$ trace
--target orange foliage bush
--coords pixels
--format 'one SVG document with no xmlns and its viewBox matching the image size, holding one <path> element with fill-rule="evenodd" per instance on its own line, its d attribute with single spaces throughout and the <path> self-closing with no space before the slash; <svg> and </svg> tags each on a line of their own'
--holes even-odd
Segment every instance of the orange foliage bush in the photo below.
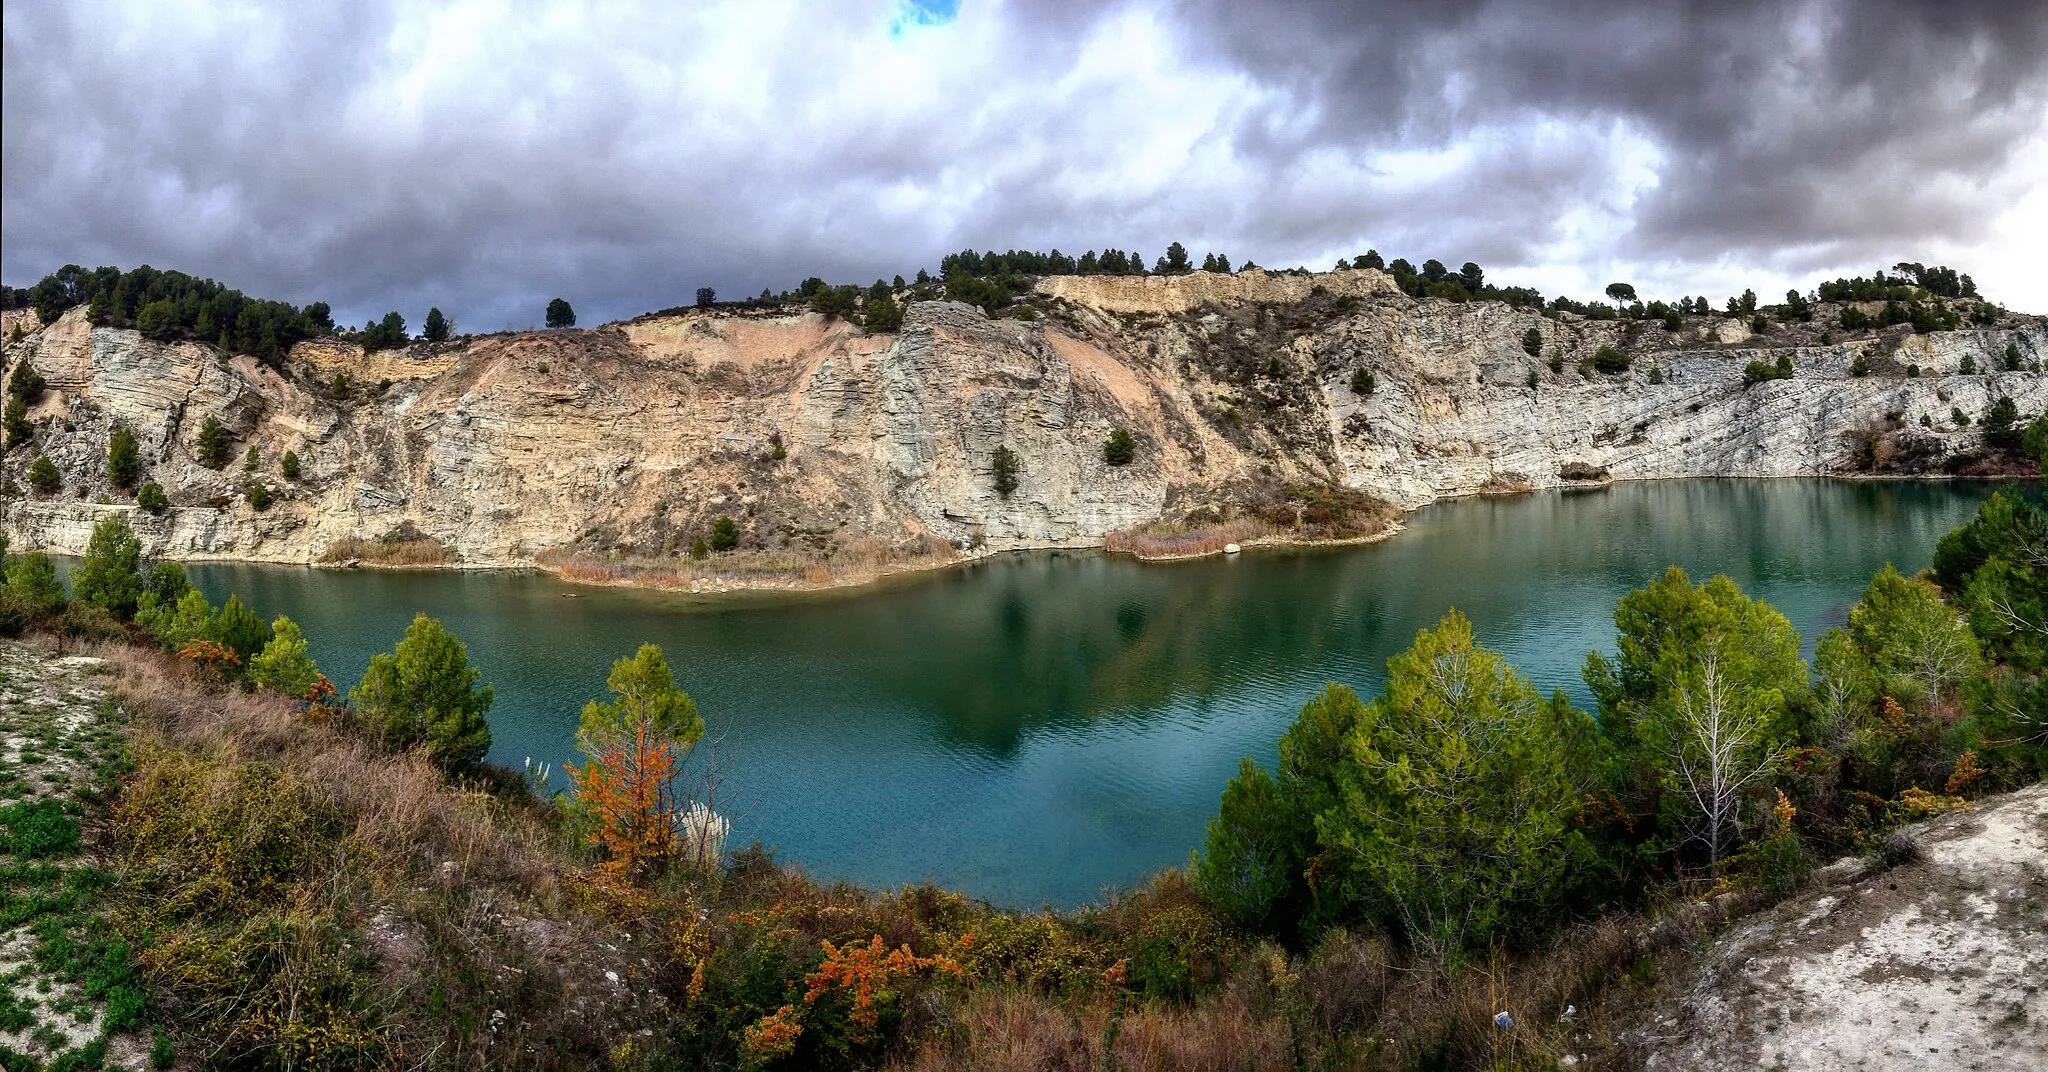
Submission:
<svg viewBox="0 0 2048 1072">
<path fill-rule="evenodd" d="M 957 961 L 943 954 L 926 957 L 916 956 L 907 944 L 892 950 L 886 950 L 881 935 L 875 934 L 866 946 L 851 942 L 840 948 L 828 940 L 820 942 L 826 958 L 805 980 L 808 988 L 804 1001 L 809 1004 L 837 989 L 850 992 L 853 999 L 848 1021 L 857 1027 L 871 1031 L 877 1027 L 882 1006 L 897 996 L 890 986 L 892 979 L 910 977 L 926 970 L 938 970 L 963 978 L 964 971 Z"/>
<path fill-rule="evenodd" d="M 673 784 L 678 758 L 674 744 L 651 733 L 643 722 L 630 738 L 602 743 L 584 765 L 566 767 L 575 799 L 592 819 L 591 843 L 607 854 L 599 869 L 610 876 L 629 877 L 670 856 L 676 847 Z"/>
<path fill-rule="evenodd" d="M 1976 764 L 1977 754 L 1975 750 L 1966 750 L 1958 758 L 1953 771 L 1947 781 L 1945 787 L 1946 794 L 1953 796 L 1962 796 L 1985 772 Z"/>
<path fill-rule="evenodd" d="M 762 1017 L 754 1023 L 742 1028 L 742 1059 L 747 1067 L 757 1067 L 791 1053 L 802 1030 L 793 1006 L 785 1004 L 774 1013 Z"/>
<path fill-rule="evenodd" d="M 230 667 L 239 667 L 242 661 L 233 650 L 208 640 L 198 639 L 187 642 L 179 651 L 179 657 L 199 666 L 224 675 Z"/>
</svg>

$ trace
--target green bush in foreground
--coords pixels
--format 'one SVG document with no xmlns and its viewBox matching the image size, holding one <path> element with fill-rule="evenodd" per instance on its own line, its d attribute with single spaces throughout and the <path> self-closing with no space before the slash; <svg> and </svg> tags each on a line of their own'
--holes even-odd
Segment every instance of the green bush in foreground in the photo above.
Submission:
<svg viewBox="0 0 2048 1072">
<path fill-rule="evenodd" d="M 308 645 L 301 630 L 289 617 L 280 615 L 271 625 L 272 638 L 249 663 L 248 677 L 251 684 L 296 697 L 306 697 L 320 676 L 316 665 L 307 653 Z"/>
<path fill-rule="evenodd" d="M 374 655 L 360 683 L 348 693 L 351 702 L 391 749 L 401 749 L 424 745 L 436 763 L 452 773 L 472 771 L 489 749 L 492 735 L 484 716 L 495 700 L 492 685 L 479 683 L 481 672 L 469 664 L 466 646 L 434 619 L 418 615 L 392 653 Z"/>
<path fill-rule="evenodd" d="M 71 578 L 74 598 L 103 609 L 120 621 L 134 618 L 143 589 L 140 541 L 121 515 L 111 514 L 96 522 L 84 555 Z"/>
<path fill-rule="evenodd" d="M 1498 656 L 1474 644 L 1470 622 L 1454 611 L 1389 662 L 1385 693 L 1366 704 L 1346 687 L 1331 685 L 1308 706 L 1282 746 L 1283 779 L 1272 780 L 1248 761 L 1229 788 L 1193 871 L 1203 894 L 1249 926 L 1262 929 L 1307 900 L 1322 923 L 1367 922 L 1402 935 L 1414 946 L 1453 960 L 1509 936 L 1529 936 L 1558 921 L 1572 884 L 1591 869 L 1593 848 L 1573 822 L 1591 770 L 1573 748 L 1591 735 L 1591 720 L 1557 696 L 1547 700 Z"/>
</svg>

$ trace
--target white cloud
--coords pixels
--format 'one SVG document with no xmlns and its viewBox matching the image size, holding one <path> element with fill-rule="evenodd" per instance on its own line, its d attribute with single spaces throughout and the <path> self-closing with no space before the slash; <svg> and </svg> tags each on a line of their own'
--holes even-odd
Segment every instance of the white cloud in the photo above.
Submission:
<svg viewBox="0 0 2048 1072">
<path fill-rule="evenodd" d="M 1050 0 L 966 4 L 951 18 L 914 19 L 896 2 L 667 4 L 401 0 L 337 7 L 82 0 L 5 9 L 5 119 L 0 141 L 1 270 L 18 286 L 67 261 L 184 268 L 267 296 L 329 300 L 355 321 L 396 306 L 415 322 L 435 303 L 477 328 L 532 321 L 547 296 L 570 296 L 588 321 L 676 303 L 707 282 L 733 294 L 790 286 L 808 274 L 855 281 L 915 271 L 957 247 L 1133 247 L 1156 257 L 1172 239 L 1273 265 L 1324 265 L 1376 245 L 1388 258 L 1480 260 L 1493 280 L 1589 295 L 1615 277 L 1656 293 L 1771 292 L 1902 258 L 1958 264 L 2015 307 L 2048 305 L 2048 269 L 2036 255 L 2048 216 L 2048 136 L 2036 59 L 2005 97 L 1984 96 L 1979 124 L 1938 108 L 1890 121 L 1865 85 L 1841 99 L 1845 146 L 1786 156 L 1830 128 L 1810 114 L 1812 71 L 1762 71 L 1747 121 L 1682 142 L 1675 127 L 1656 80 L 1594 68 L 1517 90 L 1563 37 L 1540 21 L 1447 25 L 1436 11 L 1315 21 L 1300 44 L 1279 7 L 1226 34 L 1195 6 L 1134 2 L 1102 10 Z M 1743 199 L 1777 214 L 1764 223 L 1700 193 L 1702 177 L 1733 176 Z M 1811 7 L 1789 25 L 1803 57 L 1837 45 Z M 1970 73 L 1930 51 L 1942 93 L 1971 92 Z M 1862 144 L 1889 122 L 1901 123 L 1896 146 Z M 1344 34 L 1359 37 L 1377 62 L 1356 61 Z M 1911 181 L 1896 213 L 1878 195 Z M 1856 196 L 1817 196 L 1812 185 L 1830 181 Z M 1559 53 L 1552 66 L 1578 71 L 1583 57 Z"/>
</svg>

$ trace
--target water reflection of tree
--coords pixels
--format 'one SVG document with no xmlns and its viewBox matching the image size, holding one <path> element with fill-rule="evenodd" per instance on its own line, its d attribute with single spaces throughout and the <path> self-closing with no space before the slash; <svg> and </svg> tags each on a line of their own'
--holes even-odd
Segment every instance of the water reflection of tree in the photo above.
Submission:
<svg viewBox="0 0 2048 1072">
<path fill-rule="evenodd" d="M 1380 615 L 1369 587 L 1333 582 L 1328 568 L 1300 569 L 1283 560 L 1146 566 L 1092 556 L 1044 555 L 988 563 L 975 599 L 900 608 L 922 620 L 901 624 L 944 644 L 922 659 L 886 659 L 882 679 L 869 686 L 927 714 L 947 740 L 1007 754 L 1028 727 L 1151 713 L 1177 702 L 1211 696 L 1255 681 L 1302 675 L 1326 663 L 1328 653 L 1371 650 Z"/>
</svg>

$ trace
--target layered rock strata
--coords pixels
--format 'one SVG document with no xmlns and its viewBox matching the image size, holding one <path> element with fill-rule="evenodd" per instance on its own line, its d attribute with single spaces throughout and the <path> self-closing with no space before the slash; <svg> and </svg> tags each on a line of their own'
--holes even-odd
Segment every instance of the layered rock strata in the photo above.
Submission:
<svg viewBox="0 0 2048 1072">
<path fill-rule="evenodd" d="M 871 334 L 813 313 L 695 312 L 581 330 L 505 333 L 370 355 L 339 339 L 300 344 L 279 371 L 201 344 L 152 342 L 133 331 L 91 327 L 80 308 L 7 344 L 7 364 L 30 360 L 49 386 L 30 414 L 35 440 L 0 459 L 1 518 L 17 545 L 79 552 L 99 515 L 127 512 L 155 555 L 300 563 L 320 561 L 351 542 L 399 537 L 437 541 L 462 566 L 525 566 L 554 556 L 676 558 L 722 514 L 739 519 L 743 547 L 827 554 L 858 544 L 1007 548 L 1097 544 L 1109 532 L 1308 484 L 1362 489 L 1407 508 L 1488 488 L 1553 486 L 1586 477 L 1786 476 L 1941 469 L 1984 448 L 1976 419 L 2002 395 L 2030 414 L 2048 410 L 2048 377 L 2005 369 L 2008 345 L 2035 366 L 2048 350 L 2048 325 L 2014 316 L 1980 329 L 1914 335 L 1905 327 L 1836 342 L 1799 325 L 1753 337 L 1741 321 L 1689 317 L 1682 330 L 1407 296 L 1372 270 L 1317 275 L 1255 272 L 1228 276 L 1047 278 L 1029 298 L 1037 319 L 990 319 L 971 305 L 913 301 L 898 334 Z M 117 421 L 138 435 L 147 473 L 169 493 L 171 509 L 146 514 L 106 478 L 105 445 Z M 198 436 L 210 416 L 233 434 L 234 459 L 217 471 L 200 463 Z M 1139 447 L 1130 465 L 1108 465 L 1102 446 L 1115 428 L 1130 429 Z M 1016 491 L 997 495 L 992 462 L 999 445 L 1019 458 Z M 39 453 L 57 463 L 63 487 L 32 493 L 27 469 Z M 1603 345 L 1631 355 L 1626 371 L 1604 374 L 1587 361 Z M 1790 377 L 1746 384 L 1746 365 L 1791 360 Z M 301 462 L 296 481 L 278 471 L 286 450 Z M 1359 367 L 1373 373 L 1369 394 L 1352 389 Z M 252 482 L 271 492 L 267 510 L 251 503 Z"/>
</svg>

